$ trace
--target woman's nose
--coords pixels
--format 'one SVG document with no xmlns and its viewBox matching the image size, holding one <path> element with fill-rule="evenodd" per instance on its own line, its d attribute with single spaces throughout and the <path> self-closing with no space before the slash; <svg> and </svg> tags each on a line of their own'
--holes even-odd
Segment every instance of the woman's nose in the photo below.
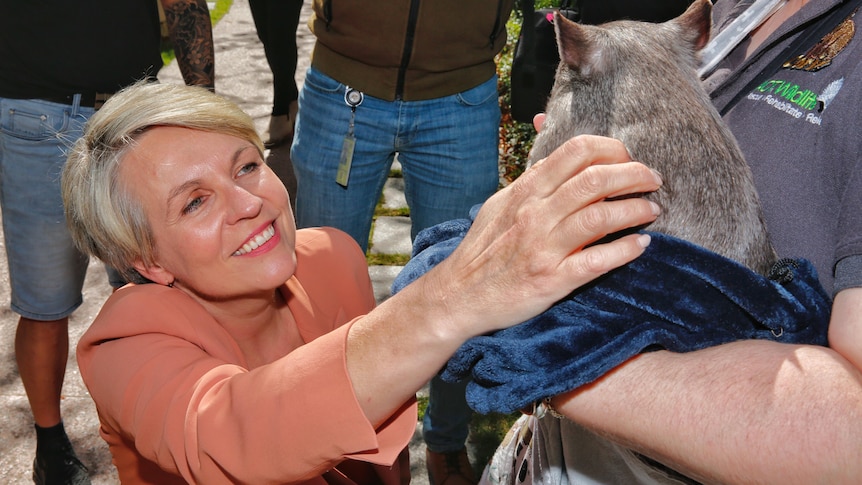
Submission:
<svg viewBox="0 0 862 485">
<path fill-rule="evenodd" d="M 232 223 L 243 219 L 256 217 L 260 212 L 262 205 L 262 199 L 256 195 L 242 187 L 237 186 L 231 191 L 230 198 L 230 205 L 229 209 Z"/>
</svg>

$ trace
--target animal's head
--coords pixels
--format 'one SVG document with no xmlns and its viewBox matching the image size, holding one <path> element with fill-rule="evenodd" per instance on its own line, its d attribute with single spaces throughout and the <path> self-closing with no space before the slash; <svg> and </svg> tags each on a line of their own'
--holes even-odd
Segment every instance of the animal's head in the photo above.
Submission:
<svg viewBox="0 0 862 485">
<path fill-rule="evenodd" d="M 554 23 L 561 62 L 556 73 L 554 86 L 546 107 L 547 118 L 530 158 L 531 162 L 546 156 L 565 139 L 580 134 L 615 136 L 614 128 L 629 122 L 634 118 L 650 116 L 646 105 L 651 102 L 661 102 L 659 94 L 664 90 L 701 89 L 696 70 L 699 62 L 698 51 L 709 41 L 712 5 L 710 0 L 696 0 L 681 16 L 659 24 L 635 21 L 616 21 L 596 26 L 578 24 L 555 12 Z"/>
<path fill-rule="evenodd" d="M 695 68 L 698 61 L 696 53 L 707 44 L 710 34 L 712 4 L 710 0 L 695 0 L 680 17 L 658 24 L 623 20 L 596 26 L 584 25 L 573 22 L 558 13 L 554 13 L 554 22 L 561 63 L 567 70 L 585 79 L 611 74 L 627 60 L 665 64 L 672 62 L 685 62 Z"/>
</svg>

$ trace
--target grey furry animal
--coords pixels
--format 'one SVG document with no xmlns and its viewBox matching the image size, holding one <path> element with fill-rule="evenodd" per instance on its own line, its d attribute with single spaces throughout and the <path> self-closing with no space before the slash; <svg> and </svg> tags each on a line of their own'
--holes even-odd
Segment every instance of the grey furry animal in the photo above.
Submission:
<svg viewBox="0 0 862 485">
<path fill-rule="evenodd" d="M 619 21 L 597 26 L 579 25 L 559 15 L 554 18 L 561 60 L 546 110 L 546 119 L 531 151 L 529 164 L 545 157 L 566 140 L 578 134 L 602 135 L 622 140 L 633 158 L 661 173 L 665 184 L 659 191 L 646 196 L 662 206 L 663 214 L 647 229 L 669 234 L 693 242 L 741 263 L 761 274 L 767 274 L 777 258 L 768 238 L 751 172 L 734 138 L 711 103 L 697 75 L 698 52 L 709 39 L 712 6 L 709 0 L 697 0 L 681 16 L 661 24 L 630 21 Z"/>
</svg>

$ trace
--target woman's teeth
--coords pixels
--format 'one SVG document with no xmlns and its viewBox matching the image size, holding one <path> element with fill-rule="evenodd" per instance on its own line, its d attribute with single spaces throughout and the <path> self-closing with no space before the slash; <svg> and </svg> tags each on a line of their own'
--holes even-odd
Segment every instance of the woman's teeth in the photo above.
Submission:
<svg viewBox="0 0 862 485">
<path fill-rule="evenodd" d="M 236 256 L 240 256 L 249 253 L 260 246 L 265 243 L 273 237 L 275 233 L 274 227 L 271 225 L 261 233 L 245 244 L 233 254 Z"/>
</svg>

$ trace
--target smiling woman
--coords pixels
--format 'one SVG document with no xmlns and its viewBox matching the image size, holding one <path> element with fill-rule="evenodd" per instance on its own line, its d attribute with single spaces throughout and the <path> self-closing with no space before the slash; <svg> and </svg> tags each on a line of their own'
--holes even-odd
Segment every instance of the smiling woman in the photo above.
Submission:
<svg viewBox="0 0 862 485">
<path fill-rule="evenodd" d="M 88 137 L 77 145 L 71 156 L 75 163 L 68 163 L 63 178 L 64 200 L 74 202 L 66 204 L 67 218 L 72 225 L 75 242 L 87 252 L 121 271 L 127 280 L 139 283 L 148 281 L 135 271 L 133 260 L 138 258 L 145 263 L 153 263 L 153 231 L 145 217 L 140 201 L 131 198 L 129 190 L 115 190 L 120 180 L 120 162 L 140 140 L 137 136 L 158 125 L 182 126 L 203 132 L 216 132 L 244 140 L 261 154 L 263 146 L 249 116 L 236 106 L 219 97 L 201 96 L 200 90 L 182 90 L 154 85 L 139 84 L 140 90 L 131 90 L 139 96 L 130 101 L 137 109 L 103 109 L 98 119 L 88 124 Z M 141 98 L 151 91 L 170 91 L 177 104 L 172 107 Z M 199 102 L 199 109 L 190 110 L 181 106 Z M 126 189 L 147 181 L 133 179 Z M 83 185 L 89 190 L 79 190 Z"/>
<path fill-rule="evenodd" d="M 122 271 L 135 282 L 113 293 L 78 345 L 79 369 L 99 412 L 102 436 L 108 443 L 122 483 L 399 483 L 408 481 L 407 448 L 416 424 L 415 394 L 468 338 L 513 325 L 538 314 L 573 289 L 640 255 L 650 240 L 636 236 L 593 245 L 607 234 L 654 220 L 657 207 L 641 198 L 606 199 L 656 190 L 662 181 L 644 165 L 630 161 L 624 146 L 611 140 L 587 137 L 574 140 L 486 202 L 460 247 L 443 263 L 376 308 L 363 252 L 349 235 L 331 228 L 295 229 L 287 191 L 262 158 L 262 145 L 249 117 L 230 102 L 202 88 L 141 83 L 117 94 L 95 115 L 68 158 L 62 182 L 68 222 L 78 246 Z"/>
<path fill-rule="evenodd" d="M 213 297 L 233 294 L 238 286 L 247 290 L 257 287 L 262 291 L 270 291 L 288 279 L 294 271 L 294 242 L 295 228 L 286 189 L 269 167 L 265 165 L 260 151 L 251 141 L 224 134 L 179 127 L 159 126 L 148 129 L 137 138 L 136 149 L 127 155 L 118 172 L 120 181 L 135 181 L 124 188 L 130 200 L 139 203 L 142 212 L 146 214 L 154 246 L 159 248 L 157 261 L 134 260 L 131 265 L 137 273 L 154 282 L 193 289 Z"/>
</svg>

